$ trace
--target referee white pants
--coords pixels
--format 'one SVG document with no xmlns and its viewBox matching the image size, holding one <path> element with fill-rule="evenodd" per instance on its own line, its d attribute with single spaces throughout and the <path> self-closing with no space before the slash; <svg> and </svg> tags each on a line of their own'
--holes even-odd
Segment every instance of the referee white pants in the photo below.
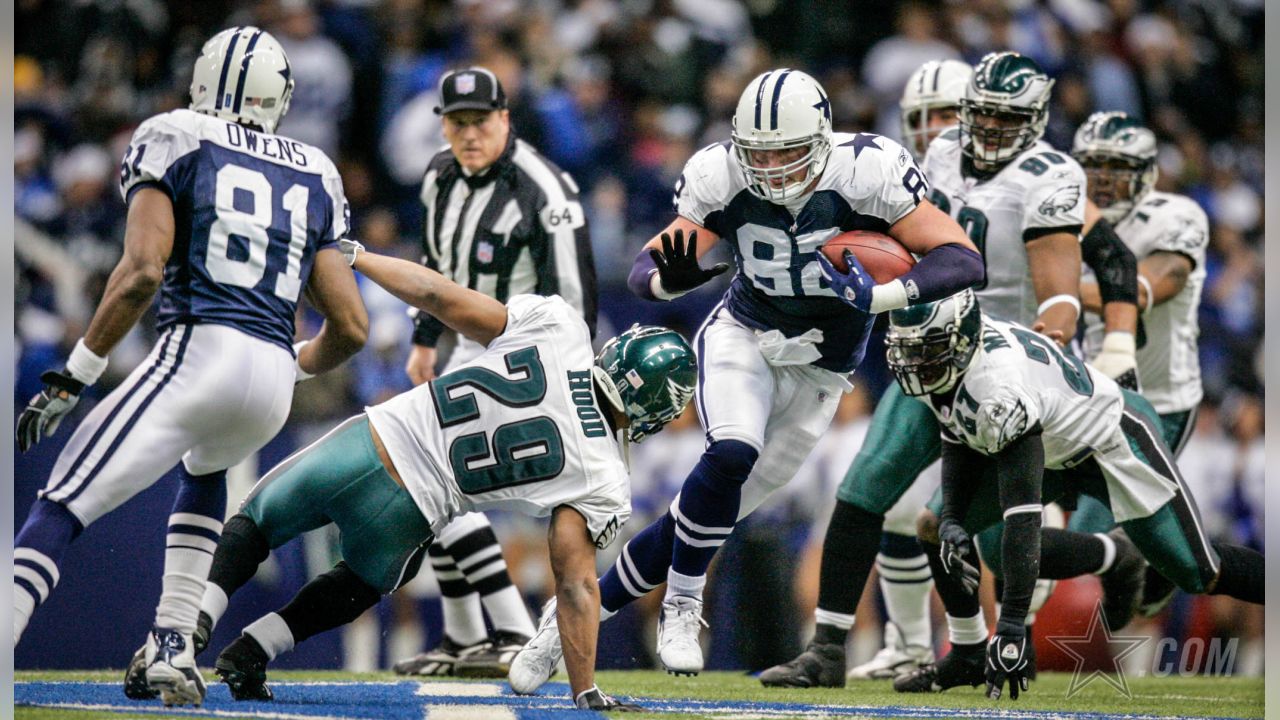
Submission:
<svg viewBox="0 0 1280 720">
<path fill-rule="evenodd" d="M 64 505 L 86 526 L 146 488 L 182 460 L 189 474 L 202 475 L 224 470 L 261 448 L 282 427 L 291 406 L 296 363 L 288 350 L 225 325 L 175 325 L 166 329 L 146 360 L 88 414 L 63 449 L 41 497 Z"/>
<path fill-rule="evenodd" d="M 843 393 L 851 387 L 844 375 L 805 364 L 773 365 L 764 357 L 755 331 L 739 323 L 723 305 L 712 312 L 694 340 L 699 361 L 699 378 L 695 401 L 709 441 L 736 439 L 755 448 L 761 452 L 742 490 L 738 520 L 746 517 L 774 492 L 790 481 L 830 424 Z"/>
</svg>

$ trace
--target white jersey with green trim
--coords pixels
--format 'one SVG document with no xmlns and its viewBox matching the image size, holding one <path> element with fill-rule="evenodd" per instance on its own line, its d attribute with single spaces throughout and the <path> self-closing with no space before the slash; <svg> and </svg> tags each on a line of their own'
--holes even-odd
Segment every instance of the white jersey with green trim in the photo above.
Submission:
<svg viewBox="0 0 1280 720">
<path fill-rule="evenodd" d="M 975 289 L 983 311 L 996 317 L 1031 325 L 1036 320 L 1038 303 L 1029 268 L 1025 242 L 1058 231 L 1071 231 L 1078 236 L 1084 220 L 1086 178 L 1080 165 L 1066 153 L 1058 152 L 1046 142 L 1040 140 L 986 180 L 964 172 L 968 164 L 961 150 L 958 127 L 940 134 L 930 145 L 922 166 L 931 188 L 929 199 L 958 221 L 983 255 L 987 279 Z"/>
<path fill-rule="evenodd" d="M 1137 352 L 1138 372 L 1144 396 L 1160 414 L 1184 412 L 1197 406 L 1203 396 L 1198 354 L 1198 309 L 1206 275 L 1205 264 L 1209 232 L 1207 216 L 1197 203 L 1185 196 L 1151 190 L 1114 228 L 1139 261 L 1156 252 L 1169 252 L 1183 255 L 1191 261 L 1193 269 L 1184 286 L 1175 296 L 1143 313 L 1146 342 Z M 1086 316 L 1087 330 L 1085 340 L 1087 357 L 1091 358 L 1099 351 L 1104 330 L 1101 318 L 1089 312 Z"/>
<path fill-rule="evenodd" d="M 432 381 L 365 410 L 405 485 L 437 534 L 457 514 L 500 509 L 546 517 L 559 505 L 570 505 L 583 515 L 597 547 L 607 547 L 630 516 L 630 486 L 622 449 L 598 405 L 590 371 L 594 361 L 589 331 L 579 311 L 557 296 L 518 295 L 507 301 L 507 328 L 477 357 Z"/>
<path fill-rule="evenodd" d="M 943 427 L 943 440 L 962 443 L 984 454 L 994 454 L 1038 424 L 1042 430 L 1046 468 L 1057 469 L 1073 466 L 1097 451 L 1108 452 L 1116 437 L 1124 404 L 1122 392 L 1115 382 L 1060 349 L 1052 340 L 1019 324 L 997 320 L 983 313 L 982 344 L 950 399 L 942 404 L 934 395 L 926 398 Z"/>
</svg>

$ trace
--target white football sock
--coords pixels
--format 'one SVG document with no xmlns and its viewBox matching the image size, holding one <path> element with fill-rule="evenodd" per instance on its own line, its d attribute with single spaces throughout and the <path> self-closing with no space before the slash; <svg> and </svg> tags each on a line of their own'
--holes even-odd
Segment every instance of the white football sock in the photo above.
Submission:
<svg viewBox="0 0 1280 720">
<path fill-rule="evenodd" d="M 684 575 L 677 572 L 673 569 L 669 569 L 665 599 L 669 600 L 678 595 L 692 597 L 701 601 L 706 582 L 706 575 L 692 576 Z"/>
<path fill-rule="evenodd" d="M 977 614 L 971 617 L 959 618 L 950 615 L 946 615 L 949 631 L 949 636 L 951 644 L 973 644 L 985 642 L 988 636 L 988 631 L 983 612 L 980 607 Z"/>
<path fill-rule="evenodd" d="M 244 629 L 243 634 L 248 635 L 258 642 L 270 660 L 285 652 L 290 651 L 294 648 L 294 637 L 285 620 L 278 614 L 273 612 L 266 615 L 251 624 Z"/>
<path fill-rule="evenodd" d="M 229 605 L 229 599 L 223 589 L 213 582 L 207 582 L 201 605 L 200 610 L 209 615 L 215 627 Z"/>
<path fill-rule="evenodd" d="M 877 556 L 877 566 L 880 586 L 886 607 L 888 619 L 897 625 L 907 646 L 932 647 L 932 631 L 930 617 L 930 594 L 934 584 L 927 557 L 922 554 L 912 558 L 893 558 L 882 555 Z"/>
<path fill-rule="evenodd" d="M 175 630 L 188 636 L 194 632 L 217 542 L 216 536 L 212 539 L 205 534 L 187 533 L 175 530 L 173 526 L 189 526 L 217 536 L 222 532 L 222 523 L 212 518 L 192 513 L 173 513 L 169 519 L 170 530 L 167 535 L 162 593 L 155 617 L 155 626 Z"/>
<path fill-rule="evenodd" d="M 478 593 L 472 592 L 460 597 L 441 597 L 445 633 L 451 640 L 464 646 L 471 645 L 484 640 L 487 636 Z"/>
<path fill-rule="evenodd" d="M 481 602 L 495 630 L 514 633 L 530 638 L 536 630 L 526 605 L 517 588 L 513 585 L 508 585 L 498 591 L 481 597 Z"/>
</svg>

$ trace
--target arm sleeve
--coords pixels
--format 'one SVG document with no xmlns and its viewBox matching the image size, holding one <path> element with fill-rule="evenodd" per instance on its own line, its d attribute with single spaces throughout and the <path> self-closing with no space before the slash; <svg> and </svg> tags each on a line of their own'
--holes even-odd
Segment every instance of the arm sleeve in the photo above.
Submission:
<svg viewBox="0 0 1280 720">
<path fill-rule="evenodd" d="M 1103 303 L 1122 302 L 1137 305 L 1137 261 L 1133 253 L 1123 242 L 1106 219 L 1100 218 L 1083 238 L 1081 249 L 1083 260 L 1092 269 L 1097 281 Z"/>
<path fill-rule="evenodd" d="M 192 134 L 178 127 L 168 115 L 161 115 L 149 119 L 136 129 L 122 160 L 120 170 L 120 189 L 122 198 L 127 202 L 131 199 L 132 194 L 143 187 L 154 187 L 164 192 L 173 200 L 178 194 L 173 170 L 178 159 L 198 149 L 198 142 Z"/>
<path fill-rule="evenodd" d="M 538 291 L 543 294 L 558 294 L 580 311 L 594 338 L 597 312 L 597 290 L 595 269 L 588 224 L 577 194 L 565 182 L 557 195 L 553 187 L 540 211 L 534 243 L 542 245 L 542 252 L 534 254 L 538 265 Z"/>
<path fill-rule="evenodd" d="M 1041 488 L 1044 463 L 1044 450 L 1041 434 L 1037 428 L 1012 441 L 996 457 L 1000 502 L 1005 525 L 1001 547 L 1004 577 L 1000 625 L 1016 629 L 1024 624 L 1039 573 L 1040 557 L 1040 532 L 1042 520 Z"/>
<path fill-rule="evenodd" d="M 941 489 L 943 504 L 940 519 L 954 522 L 962 525 L 972 500 L 974 488 L 979 479 L 983 477 L 991 461 L 980 453 L 957 441 L 944 441 L 941 450 Z"/>
<path fill-rule="evenodd" d="M 906 289 L 909 303 L 913 304 L 931 302 L 945 298 L 981 282 L 984 278 L 985 268 L 981 255 L 974 251 L 954 243 L 949 243 L 937 247 L 922 256 L 912 269 L 899 278 Z"/>
</svg>

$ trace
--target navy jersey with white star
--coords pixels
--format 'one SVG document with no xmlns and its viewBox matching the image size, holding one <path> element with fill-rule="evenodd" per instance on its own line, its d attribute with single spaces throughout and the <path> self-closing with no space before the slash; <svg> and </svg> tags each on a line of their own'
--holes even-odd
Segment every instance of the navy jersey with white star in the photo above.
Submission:
<svg viewBox="0 0 1280 720">
<path fill-rule="evenodd" d="M 759 199 L 750 192 L 729 143 L 716 144 L 699 151 L 688 162 L 676 187 L 676 213 L 716 233 L 729 244 L 738 269 L 724 300 L 731 313 L 743 324 L 761 330 L 779 329 L 788 338 L 816 329 L 822 332 L 817 367 L 843 373 L 851 372 L 861 363 L 874 317 L 843 303 L 822 277 L 816 260 L 818 249 L 834 236 L 851 229 L 883 232 L 915 208 L 928 192 L 926 180 L 907 151 L 897 143 L 880 135 L 836 133 L 828 164 L 811 197 L 794 218 L 788 208 Z"/>
<path fill-rule="evenodd" d="M 177 323 L 212 323 L 232 326 L 248 334 L 292 350 L 297 301 L 308 280 L 317 251 L 333 245 L 348 232 L 349 214 L 341 180 L 330 158 L 312 146 L 277 135 L 262 133 L 215 117 L 187 110 L 177 110 L 150 118 L 136 130 L 121 166 L 121 191 L 127 202 L 141 187 L 155 187 L 170 197 L 174 207 L 175 235 L 160 294 L 158 324 L 161 328 Z"/>
</svg>

